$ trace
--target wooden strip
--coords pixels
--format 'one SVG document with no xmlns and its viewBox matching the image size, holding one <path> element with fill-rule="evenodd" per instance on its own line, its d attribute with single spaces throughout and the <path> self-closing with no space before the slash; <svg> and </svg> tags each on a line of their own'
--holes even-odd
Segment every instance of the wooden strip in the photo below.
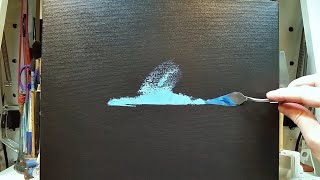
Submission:
<svg viewBox="0 0 320 180">
<path fill-rule="evenodd" d="M 31 116 L 32 132 L 32 148 L 31 155 L 32 157 L 36 157 L 36 146 L 35 139 L 36 141 L 35 134 L 35 92 L 33 89 L 31 92 Z"/>
<path fill-rule="evenodd" d="M 6 16 L 7 8 L 8 4 L 8 0 L 0 0 L 0 42 L 2 42 L 2 37 L 4 29 Z"/>
<path fill-rule="evenodd" d="M 284 115 L 283 113 L 279 113 L 279 151 L 283 150 L 283 129 Z"/>
<path fill-rule="evenodd" d="M 40 0 L 36 0 L 36 19 L 35 17 L 36 21 L 36 41 L 40 41 L 40 34 L 41 36 L 40 31 L 40 12 L 42 7 L 41 6 Z"/>
</svg>

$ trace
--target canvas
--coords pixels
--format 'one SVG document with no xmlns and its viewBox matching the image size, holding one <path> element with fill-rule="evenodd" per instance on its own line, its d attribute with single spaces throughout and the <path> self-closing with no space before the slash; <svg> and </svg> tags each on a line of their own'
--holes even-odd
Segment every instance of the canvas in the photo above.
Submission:
<svg viewBox="0 0 320 180">
<path fill-rule="evenodd" d="M 278 88 L 278 58 L 279 54 L 278 41 L 278 2 L 263 0 L 116 0 L 45 0 L 44 4 L 42 81 L 41 128 L 41 178 L 46 180 L 67 179 L 157 180 L 257 179 L 262 180 L 278 179 L 278 116 L 277 105 L 265 103 L 246 103 L 240 106 L 228 106 L 200 104 L 196 100 L 214 98 L 237 90 L 249 96 L 264 98 L 267 91 Z M 151 92 L 144 87 L 151 87 L 158 90 L 168 89 L 167 94 L 157 94 L 142 101 L 121 101 L 129 106 L 112 105 L 113 99 L 132 98 Z M 178 102 L 173 94 L 188 98 Z M 167 67 L 164 71 L 158 67 L 163 64 Z"/>
</svg>

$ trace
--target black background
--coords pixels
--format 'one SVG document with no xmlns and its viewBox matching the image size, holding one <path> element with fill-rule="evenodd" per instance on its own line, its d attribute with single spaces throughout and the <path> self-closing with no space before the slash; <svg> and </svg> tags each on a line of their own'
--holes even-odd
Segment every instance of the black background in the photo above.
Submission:
<svg viewBox="0 0 320 180">
<path fill-rule="evenodd" d="M 140 106 L 135 108 L 121 107 L 107 107 L 107 101 L 112 97 L 135 96 L 142 82 L 154 67 L 167 60 L 173 59 L 180 67 L 183 74 L 174 91 L 202 98 L 211 98 L 235 91 L 240 91 L 249 96 L 264 97 L 267 91 L 278 87 L 278 5 L 276 1 L 259 0 L 232 1 L 214 0 L 106 0 L 46 0 L 44 4 L 42 98 L 41 151 L 41 178 L 48 180 L 76 179 L 147 180 L 260 179 L 278 179 L 278 115 L 276 105 L 252 103 L 247 103 L 239 107 L 203 106 Z"/>
</svg>

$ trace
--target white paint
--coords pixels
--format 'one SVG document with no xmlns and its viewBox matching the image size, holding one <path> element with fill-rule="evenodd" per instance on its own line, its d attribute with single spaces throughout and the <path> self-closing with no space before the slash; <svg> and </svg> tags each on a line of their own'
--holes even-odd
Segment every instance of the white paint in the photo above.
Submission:
<svg viewBox="0 0 320 180">
<path fill-rule="evenodd" d="M 145 80 L 138 91 L 139 95 L 135 97 L 128 97 L 114 98 L 108 101 L 108 106 L 125 106 L 134 107 L 137 105 L 203 105 L 208 104 L 212 105 L 235 106 L 237 105 L 230 99 L 229 95 L 224 95 L 213 99 L 205 100 L 198 98 L 194 98 L 191 96 L 185 95 L 181 93 L 174 93 L 173 90 L 181 75 L 182 74 L 178 66 L 172 61 L 168 61 L 161 64 L 154 69 Z"/>
<path fill-rule="evenodd" d="M 124 97 L 111 99 L 108 103 L 109 106 L 127 106 L 134 107 L 137 105 L 203 105 L 207 103 L 201 99 L 196 99 L 190 96 L 185 95 L 180 93 L 174 93 L 173 89 L 180 78 L 181 72 L 178 66 L 172 61 L 168 61 L 161 64 L 154 69 L 145 80 L 138 91 L 139 95 L 135 97 Z"/>
</svg>

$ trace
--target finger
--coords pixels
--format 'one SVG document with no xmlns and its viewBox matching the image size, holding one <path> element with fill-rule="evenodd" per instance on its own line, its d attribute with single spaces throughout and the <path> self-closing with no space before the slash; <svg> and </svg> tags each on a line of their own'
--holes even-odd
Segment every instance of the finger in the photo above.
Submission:
<svg viewBox="0 0 320 180">
<path fill-rule="evenodd" d="M 312 74 L 314 75 L 309 75 L 301 77 L 292 81 L 288 86 L 289 87 L 296 87 L 306 85 L 316 87 L 320 87 L 320 74 Z"/>
<path fill-rule="evenodd" d="M 302 131 L 307 131 L 309 128 L 319 124 L 316 119 L 314 115 L 306 108 L 303 106 L 299 104 L 293 103 L 284 103 L 279 105 L 279 111 L 281 112 L 292 120 L 301 130 Z"/>
<path fill-rule="evenodd" d="M 268 92 L 266 96 L 272 101 L 281 102 L 289 102 L 302 104 L 307 106 L 316 107 L 320 107 L 320 88 L 313 87 L 307 86 L 303 86 L 299 87 L 294 87 L 282 88 L 272 91 Z"/>
<path fill-rule="evenodd" d="M 304 172 L 313 172 L 314 170 L 314 168 L 313 167 L 306 164 L 300 163 L 300 164 L 303 168 Z"/>
<path fill-rule="evenodd" d="M 318 159 L 319 155 L 320 143 L 320 124 L 316 119 L 316 118 L 308 109 L 301 105 L 293 103 L 285 103 L 280 105 L 279 106 L 279 111 L 281 112 L 292 120 L 300 129 L 302 134 L 305 139 L 307 144 Z"/>
</svg>

